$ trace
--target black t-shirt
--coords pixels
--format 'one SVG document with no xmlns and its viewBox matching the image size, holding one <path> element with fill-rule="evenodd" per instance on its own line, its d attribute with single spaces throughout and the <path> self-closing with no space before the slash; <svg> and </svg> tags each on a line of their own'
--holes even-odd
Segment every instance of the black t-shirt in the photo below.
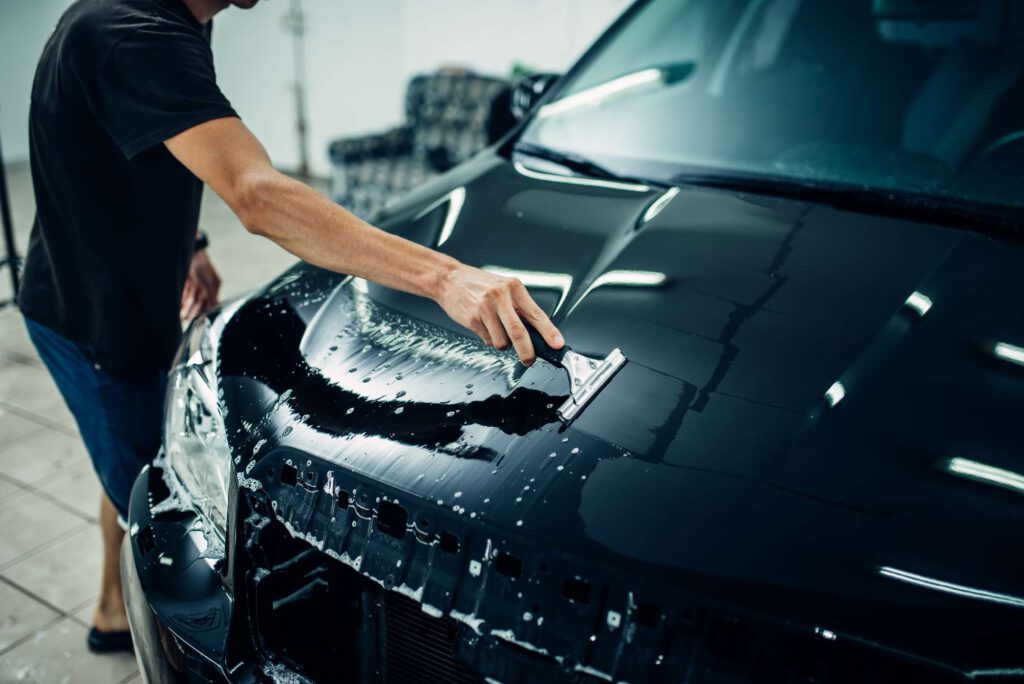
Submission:
<svg viewBox="0 0 1024 684">
<path fill-rule="evenodd" d="M 135 375 L 168 368 L 180 336 L 179 307 L 197 227 L 202 185 L 162 144 L 165 140 L 206 120 L 237 116 L 216 84 L 208 26 L 200 25 L 181 0 L 79 0 L 66 11 L 46 45 L 36 71 L 30 113 L 30 156 L 37 211 L 27 253 L 19 305 L 26 316 L 86 346 L 101 366 L 117 375 Z"/>
</svg>

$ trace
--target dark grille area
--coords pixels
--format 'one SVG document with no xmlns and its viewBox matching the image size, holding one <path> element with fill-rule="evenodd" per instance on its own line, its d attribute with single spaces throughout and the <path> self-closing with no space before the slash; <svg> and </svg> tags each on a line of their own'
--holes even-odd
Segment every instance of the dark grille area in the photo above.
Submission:
<svg viewBox="0 0 1024 684">
<path fill-rule="evenodd" d="M 428 684 L 466 684 L 483 682 L 481 678 L 466 669 L 455 657 L 455 634 L 460 627 L 449 618 L 437 618 L 423 613 L 418 604 L 407 597 L 391 592 L 386 592 L 384 598 L 384 610 L 382 614 L 384 643 L 384 665 L 385 681 L 391 684 L 419 683 Z"/>
<path fill-rule="evenodd" d="M 262 655 L 296 670 L 318 684 L 333 682 L 354 682 L 380 684 L 478 684 L 485 681 L 462 665 L 456 657 L 457 637 L 464 626 L 446 617 L 434 617 L 421 611 L 419 603 L 397 593 L 384 590 L 349 567 L 288 534 L 278 522 L 272 521 L 253 535 L 249 548 L 255 567 L 268 572 L 249 571 L 249 590 L 252 624 Z"/>
</svg>

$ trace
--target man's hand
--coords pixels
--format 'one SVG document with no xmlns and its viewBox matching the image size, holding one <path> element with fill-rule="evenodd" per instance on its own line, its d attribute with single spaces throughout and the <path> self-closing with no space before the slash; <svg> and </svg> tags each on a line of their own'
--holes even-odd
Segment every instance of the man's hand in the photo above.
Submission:
<svg viewBox="0 0 1024 684">
<path fill-rule="evenodd" d="M 529 322 L 554 349 L 562 348 L 564 340 L 549 318 L 534 301 L 520 280 L 497 275 L 459 263 L 446 277 L 437 300 L 449 317 L 479 335 L 485 343 L 498 349 L 505 349 L 512 343 L 522 363 L 529 366 L 535 362 L 536 354 L 523 321 Z"/>
<path fill-rule="evenodd" d="M 204 248 L 194 253 L 183 291 L 181 304 L 180 315 L 182 323 L 188 323 L 198 315 L 207 311 L 217 305 L 221 281 Z"/>
</svg>

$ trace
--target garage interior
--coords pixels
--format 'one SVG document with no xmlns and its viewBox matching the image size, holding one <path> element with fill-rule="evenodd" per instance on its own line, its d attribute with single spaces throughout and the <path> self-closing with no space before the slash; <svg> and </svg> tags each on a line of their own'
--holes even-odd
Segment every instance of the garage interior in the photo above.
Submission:
<svg viewBox="0 0 1024 684">
<path fill-rule="evenodd" d="M 209 682 L 414 684 L 1024 682 L 1024 519 L 1020 408 L 1024 403 L 1024 0 L 0 0 L 0 682 Z"/>
</svg>

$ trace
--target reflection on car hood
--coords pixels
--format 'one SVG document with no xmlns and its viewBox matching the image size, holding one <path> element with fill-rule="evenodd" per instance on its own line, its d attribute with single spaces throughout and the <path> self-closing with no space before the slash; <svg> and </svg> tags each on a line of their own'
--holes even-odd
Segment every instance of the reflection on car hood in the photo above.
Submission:
<svg viewBox="0 0 1024 684">
<path fill-rule="evenodd" d="M 554 411 L 569 392 L 564 373 L 541 362 L 528 370 L 455 329 L 434 303 L 300 264 L 237 312 L 222 336 L 220 373 L 233 449 L 248 473 L 265 454 L 308 454 L 391 489 L 412 511 L 426 505 L 489 531 L 496 543 L 524 543 L 738 604 L 752 611 L 906 652 L 965 671 L 1024 666 L 1008 647 L 1024 625 L 1024 574 L 1016 550 L 1024 540 L 1024 455 L 1018 427 L 1024 376 L 1011 351 L 1024 345 L 1019 278 L 1022 248 L 974 234 L 778 199 L 690 188 L 669 191 L 558 178 L 485 155 L 403 202 L 384 222 L 390 229 L 470 263 L 520 277 L 578 351 L 598 357 L 619 346 L 637 373 L 621 372 L 568 429 L 559 424 Z"/>
</svg>

